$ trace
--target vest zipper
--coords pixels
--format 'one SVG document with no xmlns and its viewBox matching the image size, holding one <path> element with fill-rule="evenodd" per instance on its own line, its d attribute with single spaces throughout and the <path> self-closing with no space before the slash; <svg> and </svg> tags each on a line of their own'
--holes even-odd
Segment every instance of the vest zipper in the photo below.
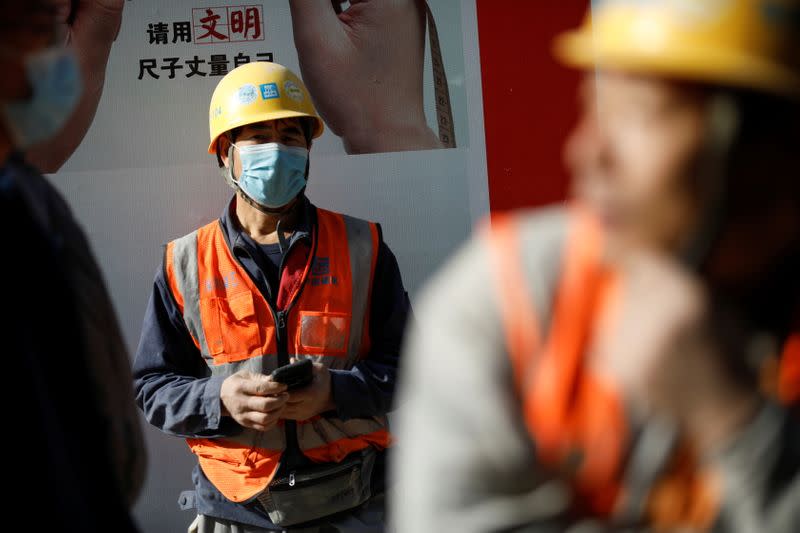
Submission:
<svg viewBox="0 0 800 533">
<path fill-rule="evenodd" d="M 285 309 L 277 312 L 272 308 L 272 304 L 268 302 L 268 305 L 272 311 L 276 326 L 276 339 L 278 347 L 278 366 L 283 366 L 289 364 L 287 329 L 287 318 L 289 313 L 301 296 L 309 279 L 304 279 L 293 298 L 288 303 Z M 294 467 L 303 463 L 304 458 L 299 443 L 297 432 L 297 421 L 291 420 L 284 420 L 286 444 L 283 456 Z M 309 254 L 309 260 L 312 264 L 316 257 L 317 245 L 317 228 L 313 228 L 312 233 L 312 244 Z M 284 264 L 291 250 L 291 246 L 283 255 L 279 269 L 279 281 L 283 275 Z"/>
<path fill-rule="evenodd" d="M 279 331 L 284 332 L 285 332 L 286 326 L 285 317 L 284 312 L 278 312 L 277 315 L 278 315 L 278 319 L 277 326 Z M 288 350 L 287 348 L 287 352 L 288 354 Z"/>
<path fill-rule="evenodd" d="M 277 311 L 271 300 L 271 287 L 267 286 L 268 292 L 267 305 L 272 315 L 276 328 L 277 357 L 278 367 L 288 365 L 289 361 L 287 330 L 287 317 L 296 302 L 300 297 L 308 280 L 304 280 L 295 296 L 283 311 Z M 296 420 L 285 420 L 284 423 L 286 443 L 286 447 L 283 454 L 285 458 L 300 464 L 303 456 L 298 441 Z M 316 227 L 312 231 L 312 243 L 309 261 L 313 262 L 316 255 L 317 243 Z M 280 280 L 283 274 L 284 262 L 291 251 L 292 245 L 284 253 L 279 267 L 278 278 L 278 292 L 280 289 Z M 231 249 L 231 254 L 236 262 L 240 265 L 243 270 L 247 271 Z M 247 273 L 256 286 L 259 286 L 259 282 Z"/>
<path fill-rule="evenodd" d="M 281 311 L 276 311 L 270 306 L 276 326 L 276 339 L 278 351 L 277 356 L 279 367 L 289 364 L 289 360 L 287 330 L 286 316 L 291 306 L 285 310 Z M 283 452 L 287 459 L 291 460 L 298 456 L 301 452 L 298 441 L 297 432 L 296 421 L 292 420 L 285 420 L 284 425 L 286 444 L 286 448 Z"/>
</svg>

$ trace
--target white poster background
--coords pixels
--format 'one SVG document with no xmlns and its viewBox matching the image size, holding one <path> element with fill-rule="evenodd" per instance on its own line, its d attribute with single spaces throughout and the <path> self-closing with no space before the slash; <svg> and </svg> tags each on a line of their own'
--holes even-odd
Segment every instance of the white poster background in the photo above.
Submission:
<svg viewBox="0 0 800 533">
<path fill-rule="evenodd" d="M 187 77 L 185 61 L 197 55 L 208 62 L 211 54 L 226 54 L 229 60 L 238 53 L 272 52 L 274 60 L 300 73 L 293 43 L 288 2 L 281 0 L 227 2 L 223 0 L 128 0 L 122 26 L 109 61 L 104 95 L 91 129 L 80 148 L 52 180 L 64 194 L 89 237 L 108 284 L 132 357 L 138 343 L 143 314 L 162 255 L 162 245 L 220 216 L 231 194 L 218 172 L 214 158 L 206 153 L 208 138 L 208 103 L 219 77 Z M 412 298 L 423 282 L 468 235 L 474 223 L 488 212 L 488 200 L 476 10 L 474 0 L 429 0 L 437 22 L 450 90 L 458 149 L 346 156 L 339 139 L 328 131 L 313 145 L 308 195 L 317 205 L 382 223 L 385 239 L 397 257 L 406 286 Z M 165 435 L 142 421 L 147 439 L 149 462 L 147 481 L 134 512 L 144 532 L 182 531 L 192 519 L 193 514 L 177 510 L 178 492 L 192 487 L 190 473 L 195 461 L 183 440 Z M 263 5 L 264 41 L 217 44 L 172 43 L 172 22 L 192 21 L 192 8 L 246 4 Z M 171 81 L 167 70 L 157 70 L 161 79 L 139 78 L 139 59 L 155 58 L 160 68 L 167 57 L 179 57 L 184 66 Z M 425 72 L 426 119 L 436 132 L 430 54 L 427 50 Z M 148 23 L 168 22 L 170 35 L 166 45 L 149 44 Z"/>
</svg>

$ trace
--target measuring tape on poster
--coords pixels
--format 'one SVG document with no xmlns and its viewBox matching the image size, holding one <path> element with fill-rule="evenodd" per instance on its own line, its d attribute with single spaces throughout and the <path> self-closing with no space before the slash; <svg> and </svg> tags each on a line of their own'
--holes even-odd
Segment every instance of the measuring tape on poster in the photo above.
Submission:
<svg viewBox="0 0 800 533">
<path fill-rule="evenodd" d="M 431 52 L 433 76 L 435 93 L 437 122 L 440 142 L 447 148 L 456 148 L 456 141 L 448 83 L 443 61 L 437 28 L 433 15 L 429 6 L 426 1 L 425 5 Z"/>
<path fill-rule="evenodd" d="M 425 1 L 425 7 L 431 53 L 433 77 L 435 94 L 436 114 L 439 139 L 444 148 L 456 148 L 456 141 L 448 82 L 441 51 L 441 47 L 437 27 L 430 6 Z M 334 9 L 338 16 L 346 9 L 350 7 L 350 2 L 346 0 L 331 0 Z"/>
</svg>

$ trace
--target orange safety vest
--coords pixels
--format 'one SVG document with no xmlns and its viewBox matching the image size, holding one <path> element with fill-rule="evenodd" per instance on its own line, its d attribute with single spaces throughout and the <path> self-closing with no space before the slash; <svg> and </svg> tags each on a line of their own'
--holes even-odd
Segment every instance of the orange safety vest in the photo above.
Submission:
<svg viewBox="0 0 800 533">
<path fill-rule="evenodd" d="M 633 521 L 642 520 L 655 527 L 711 527 L 719 506 L 717 481 L 710 472 L 702 471 L 688 447 L 665 445 L 676 433 L 658 435 L 646 445 L 655 444 L 663 465 L 654 467 L 648 453 L 638 462 L 649 470 L 644 480 L 631 467 L 637 448 L 645 439 L 631 427 L 622 398 L 613 385 L 588 369 L 587 348 L 606 307 L 613 301 L 616 281 L 614 273 L 602 266 L 602 235 L 598 224 L 585 213 L 557 211 L 531 216 L 502 216 L 492 220 L 490 237 L 492 263 L 506 343 L 525 423 L 533 440 L 540 466 L 572 481 L 579 513 Z"/>
<path fill-rule="evenodd" d="M 218 220 L 166 245 L 165 262 L 166 278 L 192 338 L 213 375 L 229 376 L 243 369 L 268 374 L 291 357 L 311 359 L 333 369 L 348 369 L 367 355 L 369 348 L 369 311 L 372 285 L 379 242 L 377 225 L 317 208 L 317 223 L 313 231 L 311 249 L 305 243 L 297 243 L 285 259 L 275 309 L 263 296 L 240 263 L 234 258 Z M 361 418 L 344 421 L 336 417 L 317 417 L 296 423 L 287 421 L 266 432 L 245 429 L 237 436 L 211 439 L 186 439 L 190 448 L 198 457 L 203 472 L 223 495 L 234 502 L 242 502 L 262 492 L 274 477 L 287 441 L 287 428 L 295 428 L 299 448 L 305 456 L 316 462 L 340 462 L 350 453 L 372 446 L 382 449 L 391 444 L 386 417 Z"/>
</svg>

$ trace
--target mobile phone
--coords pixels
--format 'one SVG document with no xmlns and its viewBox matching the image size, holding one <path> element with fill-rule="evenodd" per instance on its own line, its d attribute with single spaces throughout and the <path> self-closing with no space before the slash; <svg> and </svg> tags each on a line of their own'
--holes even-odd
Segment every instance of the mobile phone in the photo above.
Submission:
<svg viewBox="0 0 800 533">
<path fill-rule="evenodd" d="M 276 369 L 270 374 L 273 381 L 287 385 L 287 390 L 295 390 L 306 386 L 310 384 L 312 380 L 312 369 L 313 365 L 311 359 L 304 359 Z"/>
</svg>

